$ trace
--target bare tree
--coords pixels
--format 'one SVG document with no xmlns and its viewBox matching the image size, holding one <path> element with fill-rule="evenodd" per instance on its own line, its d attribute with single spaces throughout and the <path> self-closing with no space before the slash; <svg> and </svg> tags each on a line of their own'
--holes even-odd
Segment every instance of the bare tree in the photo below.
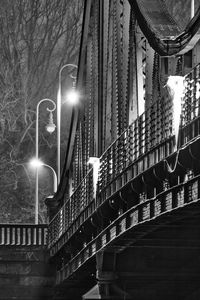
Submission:
<svg viewBox="0 0 200 300">
<path fill-rule="evenodd" d="M 34 205 L 33 192 L 34 188 L 33 183 L 34 176 L 30 172 L 26 164 L 29 158 L 34 155 L 35 139 L 35 109 L 38 101 L 44 98 L 48 98 L 55 99 L 57 88 L 59 70 L 64 63 L 77 63 L 77 56 L 79 48 L 79 39 L 81 31 L 81 21 L 83 5 L 82 1 L 70 0 L 2 0 L 0 12 L 0 154 L 0 171 L 1 181 L 0 186 L 1 190 L 0 201 L 1 212 L 0 215 L 0 221 L 29 221 L 33 219 L 33 209 Z M 55 136 L 48 137 L 42 129 L 41 131 L 40 142 L 41 153 L 48 153 L 45 158 L 52 161 L 55 156 Z M 44 126 L 44 123 L 46 110 L 42 108 L 40 126 Z M 44 197 L 48 192 L 46 183 L 41 190 Z M 11 216 L 15 210 L 15 217 Z M 51 151 L 47 151 L 50 146 Z M 40 219 L 44 219 L 43 214 Z"/>
</svg>

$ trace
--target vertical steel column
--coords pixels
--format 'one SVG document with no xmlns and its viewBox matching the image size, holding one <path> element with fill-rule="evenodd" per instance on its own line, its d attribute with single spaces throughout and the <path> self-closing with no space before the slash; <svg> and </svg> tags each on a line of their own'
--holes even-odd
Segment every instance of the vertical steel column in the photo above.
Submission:
<svg viewBox="0 0 200 300">
<path fill-rule="evenodd" d="M 103 102 L 103 91 L 104 87 L 103 82 L 103 72 L 104 72 L 103 68 L 104 64 L 103 65 L 104 49 L 104 29 L 103 31 L 104 25 L 104 0 L 99 0 L 99 27 L 99 33 L 98 31 L 99 36 L 98 41 L 99 39 L 99 51 L 98 62 L 99 78 L 98 97 L 98 127 L 97 154 L 97 158 L 98 156 L 99 158 L 103 151 Z"/>
</svg>

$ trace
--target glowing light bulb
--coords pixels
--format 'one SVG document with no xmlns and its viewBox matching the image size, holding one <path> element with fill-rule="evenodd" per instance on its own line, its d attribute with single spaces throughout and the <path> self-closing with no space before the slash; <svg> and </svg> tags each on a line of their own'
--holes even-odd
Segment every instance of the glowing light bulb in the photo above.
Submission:
<svg viewBox="0 0 200 300">
<path fill-rule="evenodd" d="M 49 122 L 45 127 L 48 133 L 49 131 L 50 135 L 52 133 L 55 131 L 56 126 L 53 121 L 53 115 L 52 111 L 49 111 Z"/>
<path fill-rule="evenodd" d="M 43 162 L 36 158 L 34 158 L 30 161 L 30 165 L 35 168 L 38 168 L 42 166 L 43 164 Z"/>
<path fill-rule="evenodd" d="M 47 132 L 51 133 L 50 134 L 54 132 L 56 127 L 57 126 L 53 123 L 48 123 L 45 127 Z"/>
<path fill-rule="evenodd" d="M 78 103 L 79 99 L 79 95 L 77 91 L 74 89 L 73 89 L 67 93 L 66 98 L 68 103 L 73 104 L 73 105 Z"/>
</svg>

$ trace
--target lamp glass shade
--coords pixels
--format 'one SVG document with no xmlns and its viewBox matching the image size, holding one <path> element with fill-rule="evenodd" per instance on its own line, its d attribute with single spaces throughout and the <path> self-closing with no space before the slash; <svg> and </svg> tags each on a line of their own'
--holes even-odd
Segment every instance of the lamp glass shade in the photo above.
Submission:
<svg viewBox="0 0 200 300">
<path fill-rule="evenodd" d="M 56 127 L 57 126 L 53 123 L 48 123 L 45 127 L 47 132 L 51 133 L 50 134 L 54 132 Z"/>
</svg>

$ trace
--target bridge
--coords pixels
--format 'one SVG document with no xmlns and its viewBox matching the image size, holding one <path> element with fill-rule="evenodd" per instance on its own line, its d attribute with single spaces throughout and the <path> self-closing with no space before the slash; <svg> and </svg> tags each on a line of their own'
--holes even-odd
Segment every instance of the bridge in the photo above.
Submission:
<svg viewBox="0 0 200 300">
<path fill-rule="evenodd" d="M 48 228 L 48 236 L 45 248 L 49 256 L 46 265 L 55 277 L 49 277 L 51 289 L 48 299 L 134 299 L 138 300 L 155 299 L 177 299 L 192 300 L 199 299 L 200 293 L 199 283 L 200 273 L 200 225 L 199 221 L 200 213 L 200 56 L 199 30 L 200 24 L 200 7 L 184 29 L 173 19 L 163 0 L 112 0 L 108 1 L 86 0 L 84 9 L 82 35 L 78 68 L 77 88 L 81 95 L 79 106 L 73 108 L 72 112 L 68 143 L 60 184 L 54 197 L 46 199 L 50 221 Z M 17 245 L 16 231 L 9 229 L 11 233 L 5 240 Z M 31 241 L 36 239 L 29 236 L 26 241 Z"/>
<path fill-rule="evenodd" d="M 199 217 L 200 157 L 199 153 L 200 139 L 200 104 L 200 65 L 199 44 L 200 9 L 183 30 L 173 19 L 163 1 L 116 1 L 91 1 L 85 1 L 82 36 L 80 52 L 77 87 L 81 94 L 80 106 L 73 109 L 66 158 L 59 188 L 53 199 L 46 199 L 50 217 L 48 246 L 50 253 L 50 261 L 56 262 L 56 286 L 62 288 L 67 299 L 198 299 L 200 295 L 199 284 L 199 265 L 200 235 Z"/>
</svg>

